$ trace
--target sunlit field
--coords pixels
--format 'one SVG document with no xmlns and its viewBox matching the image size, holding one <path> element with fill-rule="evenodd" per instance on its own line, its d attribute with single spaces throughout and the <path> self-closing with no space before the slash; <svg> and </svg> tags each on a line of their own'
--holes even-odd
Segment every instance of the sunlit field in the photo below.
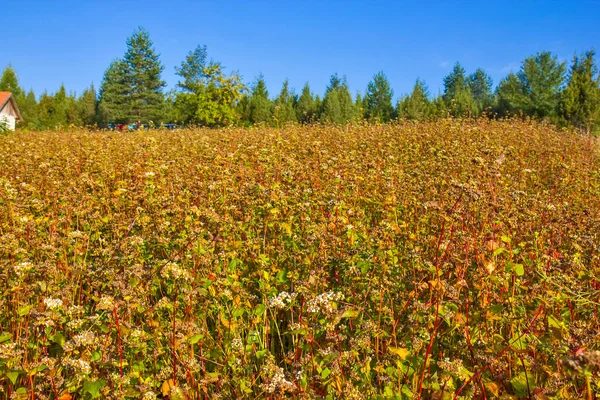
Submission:
<svg viewBox="0 0 600 400">
<path fill-rule="evenodd" d="M 437 122 L 210 130 L 10 133 L 0 139 L 0 399 L 244 399 L 511 398 L 593 398 L 600 390 L 600 149 L 593 138 L 530 122 L 445 119 Z"/>
</svg>

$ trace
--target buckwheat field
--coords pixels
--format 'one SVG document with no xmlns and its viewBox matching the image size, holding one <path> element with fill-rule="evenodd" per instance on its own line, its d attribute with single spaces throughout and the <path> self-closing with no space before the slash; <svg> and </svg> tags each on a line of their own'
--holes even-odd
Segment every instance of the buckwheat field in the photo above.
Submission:
<svg viewBox="0 0 600 400">
<path fill-rule="evenodd" d="M 193 129 L 123 133 L 74 131 L 12 134 L 0 137 L 0 399 L 316 399 L 594 398 L 600 390 L 600 150 L 595 139 L 534 122 L 444 119 L 437 122 L 237 129 Z"/>
</svg>

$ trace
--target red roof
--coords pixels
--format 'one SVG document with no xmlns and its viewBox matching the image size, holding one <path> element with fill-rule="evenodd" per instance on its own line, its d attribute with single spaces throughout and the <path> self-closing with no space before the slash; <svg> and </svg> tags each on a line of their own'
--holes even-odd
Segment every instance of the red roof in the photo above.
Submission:
<svg viewBox="0 0 600 400">
<path fill-rule="evenodd" d="M 9 101 L 11 101 L 13 106 L 16 111 L 18 120 L 22 120 L 22 118 L 19 110 L 13 96 L 11 92 L 0 92 L 0 111 L 4 108 Z"/>
</svg>

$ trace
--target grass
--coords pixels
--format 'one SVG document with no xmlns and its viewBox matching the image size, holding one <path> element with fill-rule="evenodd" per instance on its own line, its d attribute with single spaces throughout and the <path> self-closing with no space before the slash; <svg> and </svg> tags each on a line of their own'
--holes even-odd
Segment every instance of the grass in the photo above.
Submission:
<svg viewBox="0 0 600 400">
<path fill-rule="evenodd" d="M 208 130 L 120 133 L 54 132 L 9 134 L 0 140 L 0 399 L 168 398 L 173 400 L 231 398 L 345 398 L 592 398 L 600 389 L 600 320 L 600 152 L 596 140 L 531 122 L 448 119 L 429 123 Z"/>
</svg>

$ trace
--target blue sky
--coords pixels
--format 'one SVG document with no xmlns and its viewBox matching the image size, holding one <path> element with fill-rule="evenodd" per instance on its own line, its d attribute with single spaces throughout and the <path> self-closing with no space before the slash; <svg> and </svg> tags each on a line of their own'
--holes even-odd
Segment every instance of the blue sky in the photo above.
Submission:
<svg viewBox="0 0 600 400">
<path fill-rule="evenodd" d="M 275 96 L 286 76 L 298 94 L 307 80 L 315 93 L 322 94 L 332 73 L 346 74 L 352 93 L 363 92 L 372 76 L 382 69 L 386 74 L 397 96 L 410 92 L 417 76 L 426 81 L 433 95 L 442 90 L 442 79 L 459 60 L 469 73 L 482 66 L 493 78 L 495 84 L 510 71 L 517 71 L 523 58 L 542 50 L 550 50 L 562 60 L 570 61 L 574 53 L 594 48 L 600 51 L 600 1 L 589 0 L 571 1 L 333 1 L 329 0 L 313 1 L 223 1 L 217 2 L 160 0 L 17 0 L 4 2 L 2 9 L 3 38 L 0 47 L 0 69 L 11 63 L 17 71 L 22 87 L 34 89 L 37 95 L 46 90 L 54 92 L 63 82 L 68 90 L 79 93 L 93 82 L 98 88 L 104 71 L 112 60 L 124 54 L 126 38 L 140 25 L 148 30 L 165 68 L 163 76 L 171 89 L 177 81 L 174 69 L 197 44 L 207 45 L 210 58 L 222 62 L 228 71 L 237 70 L 249 84 L 262 72 L 265 77 L 271 96 Z"/>
</svg>

